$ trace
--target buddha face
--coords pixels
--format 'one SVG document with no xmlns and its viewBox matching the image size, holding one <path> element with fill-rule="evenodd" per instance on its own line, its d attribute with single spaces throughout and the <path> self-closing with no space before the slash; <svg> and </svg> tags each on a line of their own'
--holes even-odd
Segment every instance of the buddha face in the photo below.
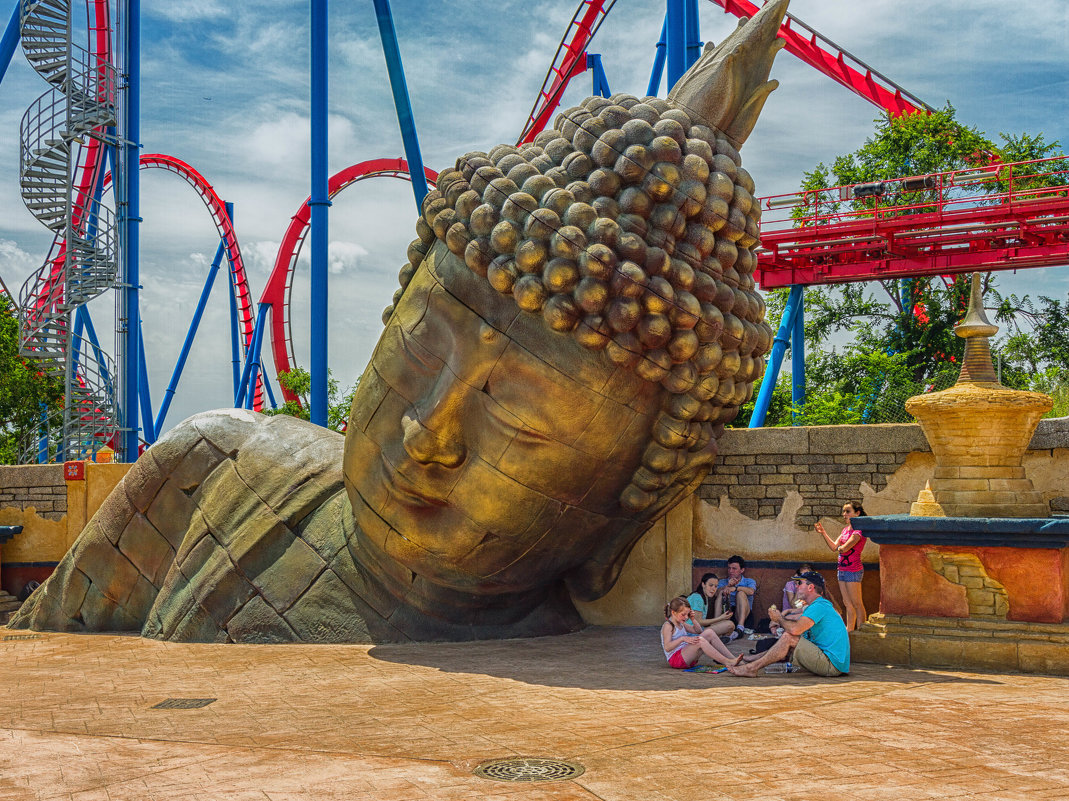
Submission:
<svg viewBox="0 0 1069 801">
<path fill-rule="evenodd" d="M 467 268 L 439 242 L 423 261 L 393 313 L 358 387 L 346 437 L 344 472 L 363 542 L 433 583 L 478 594 L 528 590 L 548 583 L 584 561 L 602 539 L 631 521 L 619 506 L 619 494 L 627 484 L 649 436 L 663 390 L 612 364 L 603 353 L 583 349 L 572 337 L 551 332 L 539 316 L 524 313 Z"/>
</svg>

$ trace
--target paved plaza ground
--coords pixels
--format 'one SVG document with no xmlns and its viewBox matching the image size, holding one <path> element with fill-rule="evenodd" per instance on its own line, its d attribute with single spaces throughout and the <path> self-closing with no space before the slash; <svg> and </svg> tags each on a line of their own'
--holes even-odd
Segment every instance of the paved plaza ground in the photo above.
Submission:
<svg viewBox="0 0 1069 801">
<path fill-rule="evenodd" d="M 690 674 L 666 668 L 654 628 L 594 628 L 574 635 L 522 641 L 376 646 L 254 646 L 163 643 L 130 636 L 41 634 L 1 630 L 0 798 L 86 801 L 131 799 L 420 801 L 424 799 L 478 799 L 482 801 L 640 801 L 942 799 L 1061 799 L 1069 790 L 1069 678 L 985 674 L 858 665 L 850 676 L 823 680 L 804 673 L 744 679 L 724 674 Z M 472 775 L 473 768 L 488 760 L 517 756 L 550 758 L 582 764 L 586 771 L 572 780 L 534 783 L 501 782 Z M 153 709 L 153 705 L 169 699 L 217 699 L 199 709 Z"/>
</svg>

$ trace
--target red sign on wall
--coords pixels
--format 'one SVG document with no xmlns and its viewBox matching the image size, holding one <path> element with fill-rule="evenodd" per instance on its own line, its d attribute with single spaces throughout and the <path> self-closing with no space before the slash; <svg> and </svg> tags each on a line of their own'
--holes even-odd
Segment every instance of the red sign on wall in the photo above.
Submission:
<svg viewBox="0 0 1069 801">
<path fill-rule="evenodd" d="M 68 461 L 64 463 L 64 476 L 65 480 L 70 481 L 84 480 L 85 476 L 85 465 L 84 461 Z"/>
</svg>

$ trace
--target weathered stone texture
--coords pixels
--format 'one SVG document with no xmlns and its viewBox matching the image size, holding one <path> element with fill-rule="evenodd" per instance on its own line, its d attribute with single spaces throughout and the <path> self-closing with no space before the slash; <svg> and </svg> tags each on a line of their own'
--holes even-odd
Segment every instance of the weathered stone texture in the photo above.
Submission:
<svg viewBox="0 0 1069 801">
<path fill-rule="evenodd" d="M 861 499 L 861 484 L 867 484 L 877 493 L 885 488 L 889 477 L 904 464 L 909 453 L 930 451 L 918 424 L 887 424 L 883 425 L 809 427 L 762 429 L 729 429 L 720 440 L 718 462 L 697 493 L 701 499 L 713 503 L 726 496 L 733 507 L 746 516 L 757 519 L 775 519 L 780 512 L 782 498 L 793 489 L 803 497 L 803 504 L 794 521 L 799 527 L 809 528 L 822 517 L 838 518 L 841 503 L 849 499 Z M 1054 421 L 1044 421 L 1033 444 L 1048 447 L 1054 442 L 1069 441 L 1069 425 L 1053 426 Z"/>
<path fill-rule="evenodd" d="M 0 466 L 0 506 L 21 509 L 33 508 L 40 516 L 50 519 L 60 519 L 67 512 L 67 490 L 63 475 L 63 464 L 46 465 Z"/>
</svg>

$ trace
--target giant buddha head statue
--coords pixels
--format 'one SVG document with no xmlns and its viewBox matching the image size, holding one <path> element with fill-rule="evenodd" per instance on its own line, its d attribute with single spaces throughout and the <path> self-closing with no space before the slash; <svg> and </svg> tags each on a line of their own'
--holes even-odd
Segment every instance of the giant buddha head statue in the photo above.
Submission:
<svg viewBox="0 0 1069 801">
<path fill-rule="evenodd" d="M 591 98 L 564 113 L 531 143 L 464 154 L 425 198 L 394 303 L 383 315 L 386 328 L 358 388 L 346 433 L 344 475 L 358 528 L 353 547 L 417 607 L 429 608 L 445 590 L 486 603 L 521 597 L 535 605 L 563 581 L 573 596 L 589 601 L 610 590 L 633 545 L 657 518 L 696 487 L 712 467 L 718 436 L 750 396 L 773 338 L 753 278 L 760 209 L 738 153 L 775 81 L 767 81 L 787 0 L 776 0 L 703 55 L 665 100 L 624 95 Z"/>
</svg>

